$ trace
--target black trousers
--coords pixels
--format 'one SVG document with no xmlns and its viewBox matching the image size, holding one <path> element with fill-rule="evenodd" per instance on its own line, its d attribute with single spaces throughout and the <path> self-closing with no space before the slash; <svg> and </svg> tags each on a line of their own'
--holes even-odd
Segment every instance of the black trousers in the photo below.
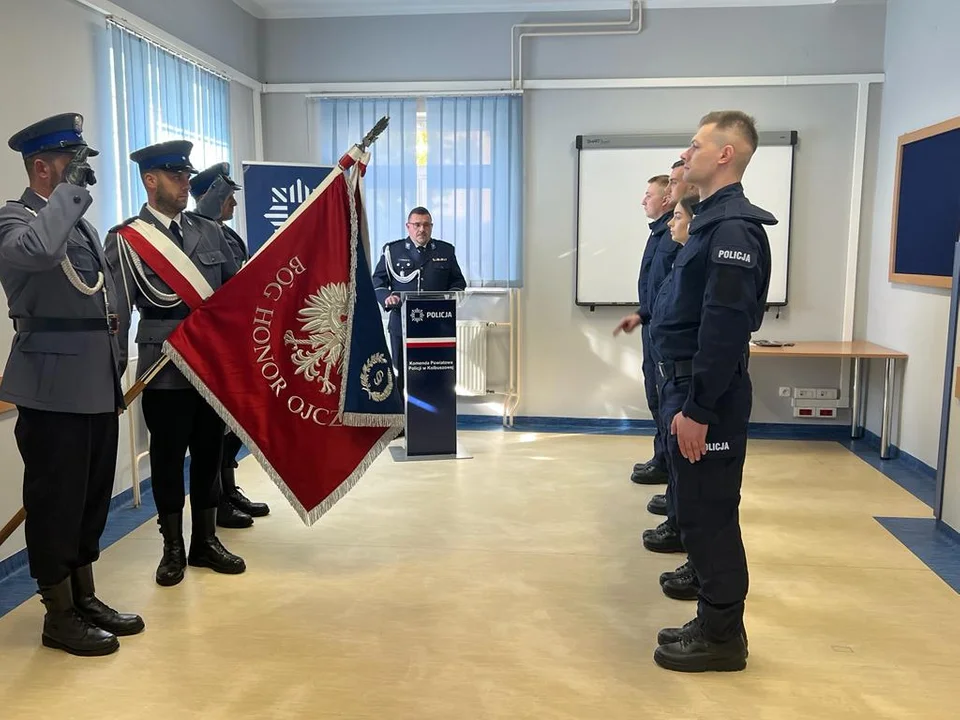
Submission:
<svg viewBox="0 0 960 720">
<path fill-rule="evenodd" d="M 223 445 L 224 423 L 197 391 L 192 389 L 148 389 L 143 392 L 142 405 L 144 416 L 150 435 L 151 482 L 158 513 L 163 516 L 182 512 L 185 502 L 184 477 L 184 462 L 188 448 L 190 452 L 190 492 L 192 513 L 196 516 L 205 510 L 217 507 L 220 494 L 220 471 Z"/>
<path fill-rule="evenodd" d="M 641 329 L 643 358 L 642 365 L 645 393 L 648 406 L 654 418 L 656 429 L 654 439 L 654 454 L 653 463 L 658 469 L 667 470 L 666 450 L 664 439 L 669 432 L 664 433 L 660 419 L 659 408 L 660 403 L 659 399 L 658 382 L 656 366 L 650 351 L 651 344 L 648 325 L 643 325 Z"/>
<path fill-rule="evenodd" d="M 720 419 L 718 423 L 709 427 L 707 437 L 708 452 L 697 462 L 691 463 L 680 454 L 676 436 L 667 434 L 667 456 L 675 482 L 676 517 L 683 543 L 700 582 L 698 616 L 707 637 L 718 642 L 735 638 L 743 629 L 744 606 L 749 584 L 746 560 L 739 522 L 739 506 L 749 418 L 752 405 L 752 384 L 745 369 L 737 372 L 728 390 L 721 398 L 716 409 Z M 690 390 L 690 378 L 661 378 L 661 423 L 669 430 L 673 418 L 682 408 Z"/>
<path fill-rule="evenodd" d="M 231 431 L 225 434 L 223 440 L 223 454 L 221 464 L 221 481 L 222 491 L 226 493 L 236 489 L 235 477 L 234 470 L 238 467 L 237 456 L 243 444 L 239 437 Z"/>
<path fill-rule="evenodd" d="M 41 587 L 54 585 L 65 579 L 73 569 L 95 562 L 100 557 L 99 543 L 107 519 L 115 476 L 118 442 L 119 419 L 116 413 L 88 414 L 59 413 L 20 407 L 14 435 L 24 464 L 23 500 L 26 512 L 25 531 L 30 574 Z"/>
<path fill-rule="evenodd" d="M 404 348 L 402 334 L 391 332 L 390 335 L 391 348 L 393 364 L 396 375 L 397 388 L 402 397 L 404 390 L 404 369 L 405 365 Z"/>
</svg>

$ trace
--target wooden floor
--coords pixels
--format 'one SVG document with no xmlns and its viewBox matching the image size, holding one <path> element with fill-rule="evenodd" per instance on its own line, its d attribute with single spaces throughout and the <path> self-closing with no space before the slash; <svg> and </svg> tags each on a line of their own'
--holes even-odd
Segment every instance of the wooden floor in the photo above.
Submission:
<svg viewBox="0 0 960 720">
<path fill-rule="evenodd" d="M 651 660 L 658 628 L 688 621 L 695 605 L 666 599 L 659 590 L 656 576 L 682 562 L 682 556 L 651 554 L 641 547 L 640 532 L 658 522 L 643 509 L 652 490 L 627 480 L 632 463 L 650 456 L 649 437 L 477 433 L 460 435 L 473 460 L 395 464 L 387 451 L 352 492 L 313 528 L 305 528 L 251 458 L 241 463 L 241 485 L 249 497 L 270 501 L 273 513 L 248 530 L 220 532 L 227 547 L 246 557 L 248 573 L 234 578 L 191 569 L 181 586 L 160 589 L 151 579 L 161 550 L 157 527 L 152 521 L 108 549 L 98 565 L 99 594 L 116 607 L 141 612 L 148 629 L 108 658 L 82 659 L 39 647 L 42 607 L 35 597 L 0 620 L 0 717 L 41 719 L 338 718 L 381 720 L 566 719 L 853 720 L 957 718 L 955 693 L 960 657 L 960 597 L 874 520 L 874 516 L 929 517 L 930 509 L 836 443 L 753 440 L 745 476 L 742 521 L 752 577 L 746 616 L 751 652 L 746 672 L 731 674 L 682 675 L 661 670 Z"/>
</svg>

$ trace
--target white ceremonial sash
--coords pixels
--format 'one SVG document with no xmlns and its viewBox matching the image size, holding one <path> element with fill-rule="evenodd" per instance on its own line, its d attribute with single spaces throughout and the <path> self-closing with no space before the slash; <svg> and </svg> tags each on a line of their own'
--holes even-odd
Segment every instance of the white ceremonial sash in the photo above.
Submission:
<svg viewBox="0 0 960 720">
<path fill-rule="evenodd" d="M 215 292 L 196 266 L 175 242 L 152 224 L 138 218 L 119 229 L 118 233 L 141 259 L 193 310 Z"/>
</svg>

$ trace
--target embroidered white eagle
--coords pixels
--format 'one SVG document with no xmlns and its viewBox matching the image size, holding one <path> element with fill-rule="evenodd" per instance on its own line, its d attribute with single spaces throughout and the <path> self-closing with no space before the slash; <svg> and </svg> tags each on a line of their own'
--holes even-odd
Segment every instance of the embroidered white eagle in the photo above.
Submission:
<svg viewBox="0 0 960 720">
<path fill-rule="evenodd" d="M 318 381 L 323 384 L 321 389 L 324 394 L 333 394 L 337 388 L 330 380 L 331 373 L 335 371 L 342 375 L 342 364 L 347 337 L 348 303 L 348 289 L 346 283 L 330 283 L 319 289 L 317 293 L 309 296 L 306 305 L 298 312 L 298 319 L 301 323 L 301 332 L 307 335 L 307 339 L 298 339 L 293 331 L 287 330 L 284 335 L 285 344 L 295 349 L 290 358 L 297 367 L 296 374 L 301 374 L 309 381 Z"/>
</svg>

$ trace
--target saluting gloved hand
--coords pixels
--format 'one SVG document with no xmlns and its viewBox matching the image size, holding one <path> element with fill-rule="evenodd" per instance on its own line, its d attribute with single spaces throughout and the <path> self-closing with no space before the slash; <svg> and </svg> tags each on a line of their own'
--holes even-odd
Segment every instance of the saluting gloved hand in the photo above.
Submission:
<svg viewBox="0 0 960 720">
<path fill-rule="evenodd" d="M 227 183 L 223 176 L 219 175 L 214 181 L 204 195 L 198 200 L 196 210 L 197 213 L 213 220 L 219 220 L 222 214 L 223 206 L 233 189 L 231 185 Z"/>
<path fill-rule="evenodd" d="M 62 181 L 71 184 L 84 188 L 96 184 L 96 176 L 91 166 L 87 163 L 87 159 L 89 152 L 89 148 L 85 146 L 78 150 L 71 161 L 66 167 L 64 171 Z"/>
</svg>

